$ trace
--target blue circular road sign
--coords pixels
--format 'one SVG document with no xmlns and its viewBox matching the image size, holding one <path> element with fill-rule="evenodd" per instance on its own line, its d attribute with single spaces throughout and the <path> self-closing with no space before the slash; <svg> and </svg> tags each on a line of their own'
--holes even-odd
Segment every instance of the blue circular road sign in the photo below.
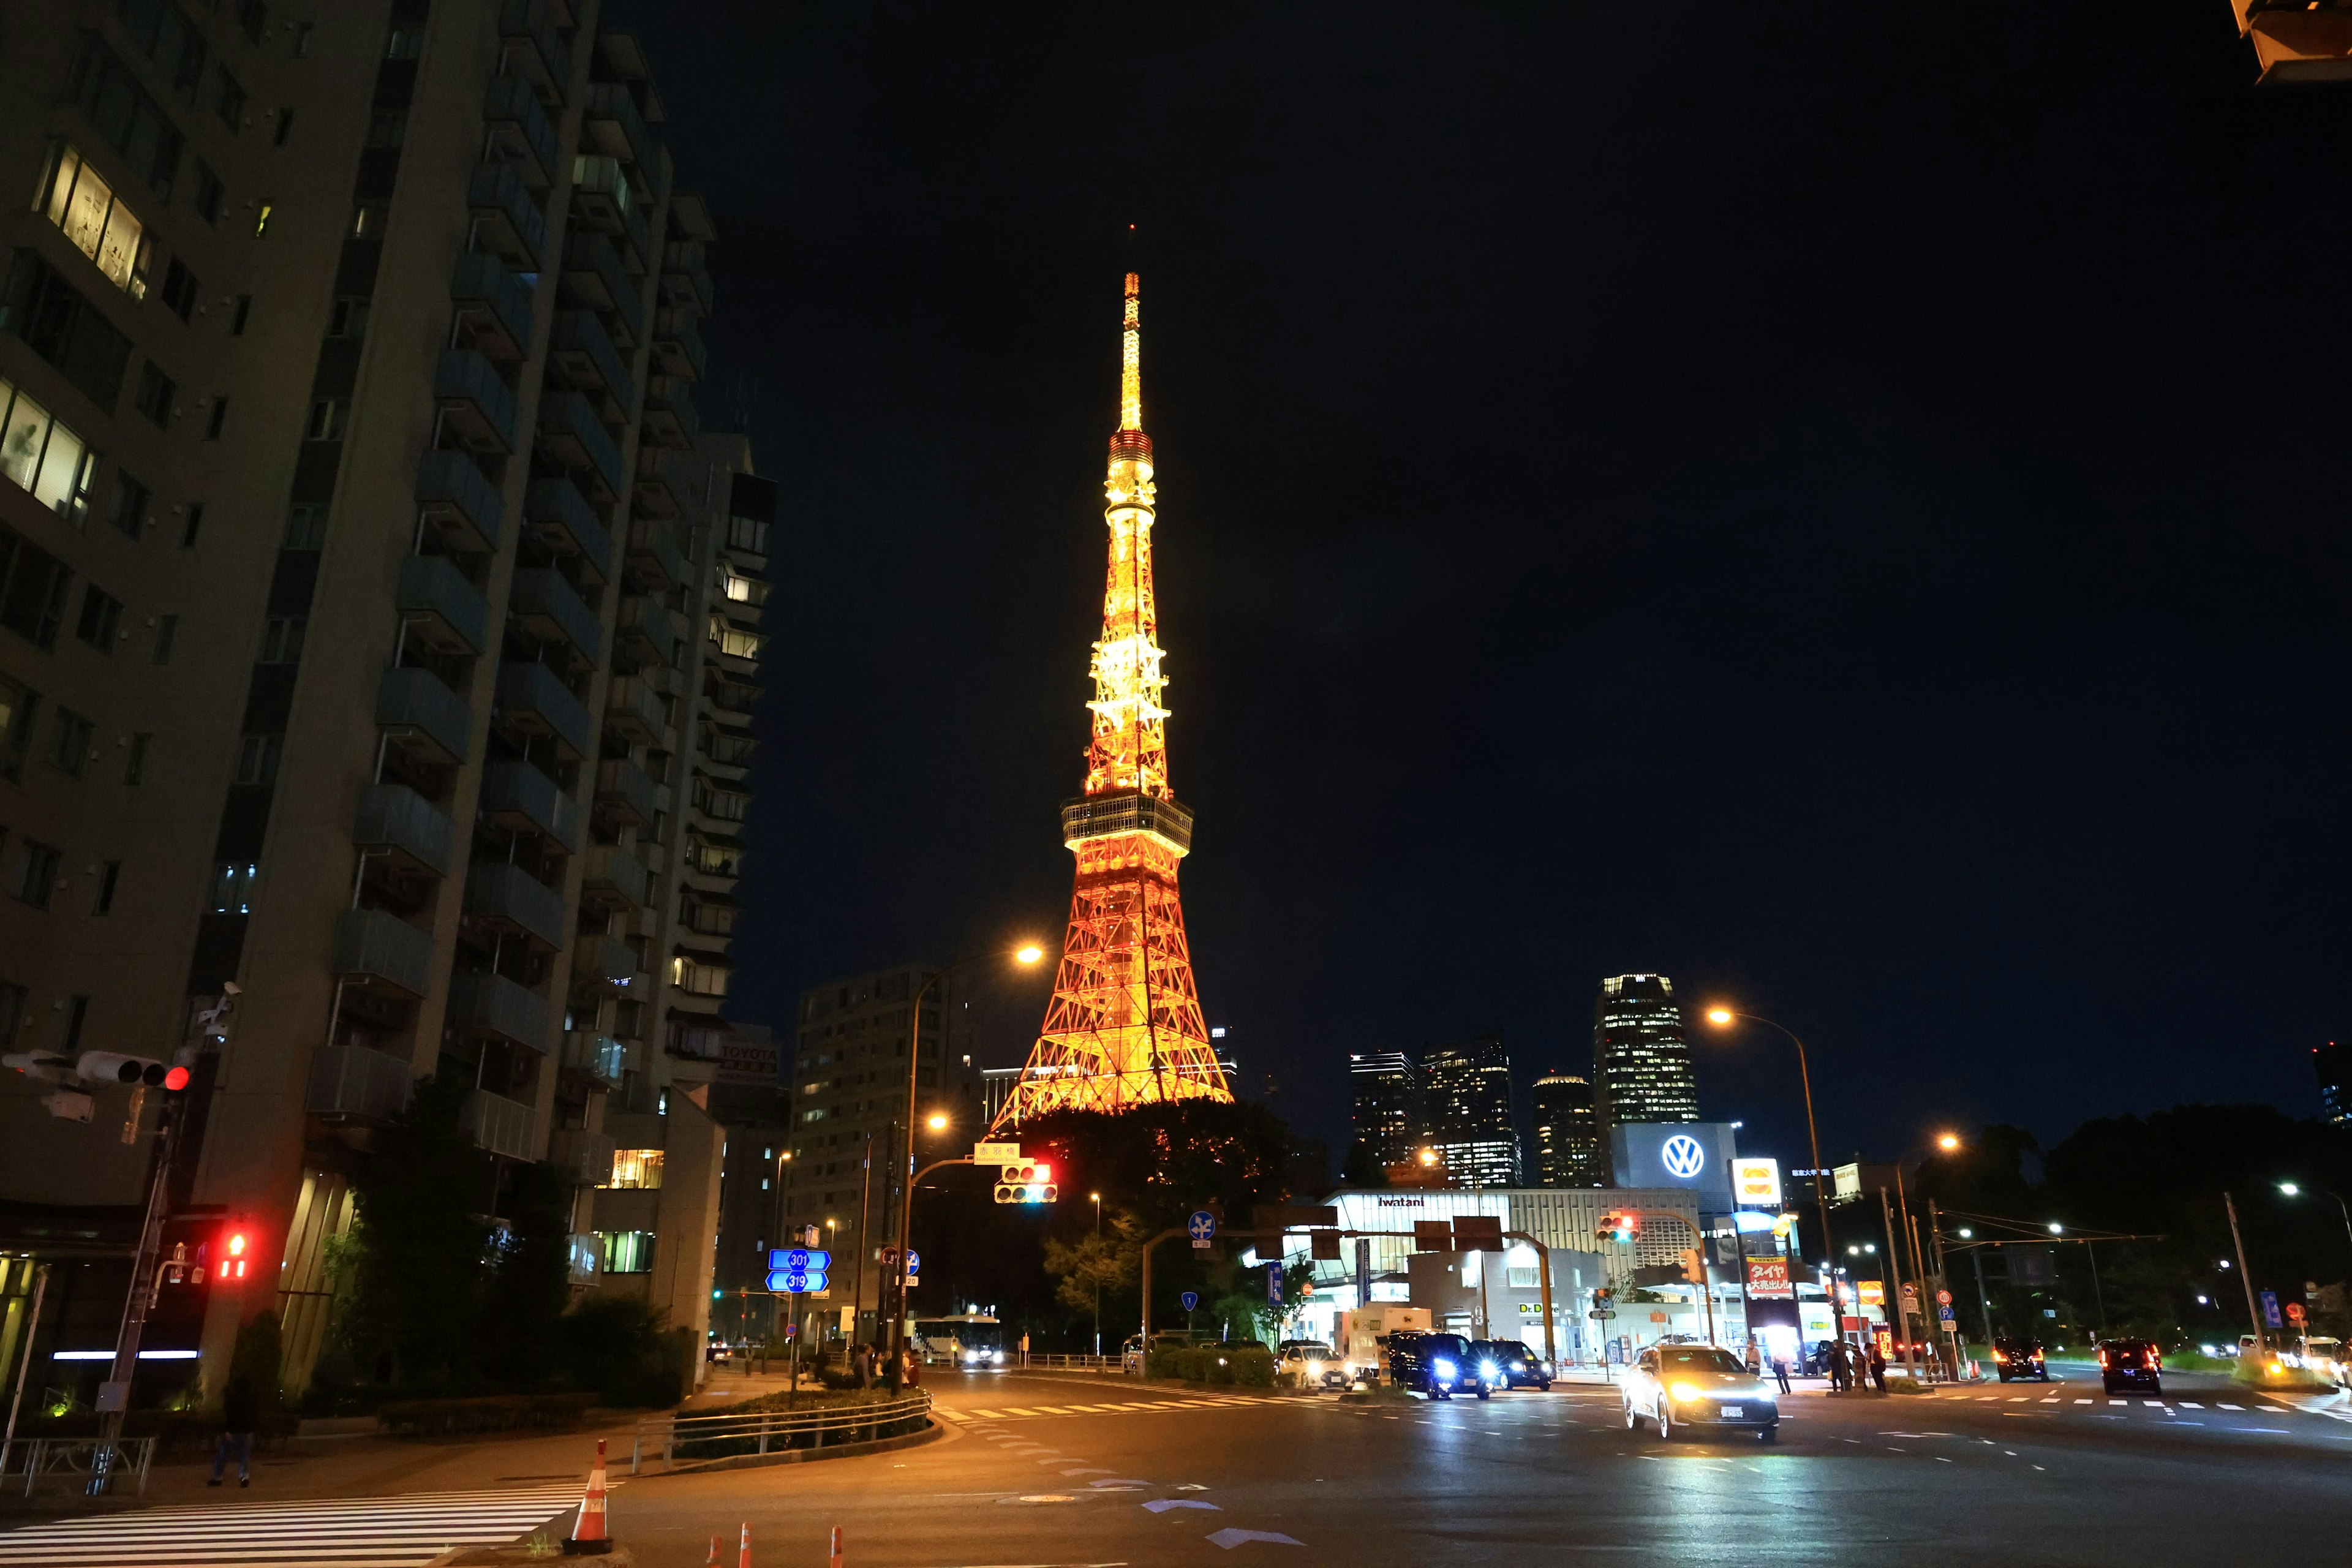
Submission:
<svg viewBox="0 0 2352 1568">
<path fill-rule="evenodd" d="M 1200 1299 L 1198 1293 L 1193 1291 L 1186 1291 L 1180 1294 L 1180 1301 L 1185 1310 L 1189 1312 L 1196 1309 Z"/>
</svg>

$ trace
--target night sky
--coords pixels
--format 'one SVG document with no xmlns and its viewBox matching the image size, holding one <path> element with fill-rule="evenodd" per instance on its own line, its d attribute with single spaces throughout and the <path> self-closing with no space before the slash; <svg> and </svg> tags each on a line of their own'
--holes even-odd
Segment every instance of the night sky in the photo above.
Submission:
<svg viewBox="0 0 2352 1568">
<path fill-rule="evenodd" d="M 684 184 L 706 191 L 720 230 L 708 415 L 744 417 L 782 502 L 736 1013 L 784 1027 L 808 983 L 1062 930 L 1072 868 L 1055 814 L 1078 786 L 1103 569 L 1102 479 L 1130 222 L 1143 279 L 1145 415 L 1161 465 L 1157 554 L 1175 786 L 1200 819 L 1183 889 L 1202 993 L 1256 1095 L 1274 1071 L 1284 1113 L 1345 1150 L 1345 1054 L 1506 1029 L 1517 1066 L 1588 1069 L 1596 981 L 1638 968 L 1782 1019 L 1811 1045 L 1826 1152 L 1891 1158 L 1944 1123 L 2014 1121 L 2054 1139 L 2085 1117 L 2219 1098 L 2316 1111 L 2308 1050 L 2347 1024 L 2346 489 L 2352 89 L 2260 89 L 2228 6 L 1721 5 L 827 5 L 635 3 Z M 1699 1046 L 1702 1110 L 1749 1123 L 1744 1144 L 1804 1163 L 1793 1061 L 1763 1034 Z M 1045 999 L 1036 980 L 1006 983 L 982 1044 L 990 1066 L 1022 1058 Z"/>
</svg>

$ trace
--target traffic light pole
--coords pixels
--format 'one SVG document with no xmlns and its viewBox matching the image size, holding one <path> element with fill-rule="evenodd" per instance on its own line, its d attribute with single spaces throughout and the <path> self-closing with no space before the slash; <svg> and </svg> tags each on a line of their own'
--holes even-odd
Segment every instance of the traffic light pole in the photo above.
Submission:
<svg viewBox="0 0 2352 1568">
<path fill-rule="evenodd" d="M 159 1131 L 147 1204 L 139 1245 L 133 1259 L 130 1287 L 109 1379 L 100 1390 L 100 1422 L 86 1493 L 93 1498 L 110 1491 L 131 1394 L 140 1342 L 156 1285 L 154 1277 L 166 1214 L 168 1181 L 177 1136 L 180 1107 L 176 1099 L 167 1097 L 159 1114 Z"/>
</svg>

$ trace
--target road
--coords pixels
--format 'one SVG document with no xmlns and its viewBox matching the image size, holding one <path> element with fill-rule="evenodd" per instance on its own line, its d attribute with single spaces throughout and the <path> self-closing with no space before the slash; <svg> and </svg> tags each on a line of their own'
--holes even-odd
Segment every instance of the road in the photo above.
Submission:
<svg viewBox="0 0 2352 1568">
<path fill-rule="evenodd" d="M 2336 1562 L 2352 1506 L 2352 1420 L 2293 1409 L 2210 1378 L 2171 1377 L 2165 1398 L 2110 1397 L 2080 1381 L 1952 1390 L 1930 1397 L 1830 1396 L 1806 1386 L 1786 1402 L 1780 1443 L 1664 1441 L 1625 1429 L 1613 1389 L 1586 1384 L 1447 1403 L 1345 1404 L 1334 1397 L 1189 1394 L 1076 1374 L 997 1374 L 929 1380 L 950 1432 L 940 1443 L 866 1458 L 624 1482 L 612 1496 L 614 1531 L 648 1568 L 699 1568 L 716 1534 L 730 1564 L 739 1526 L 750 1523 L 760 1568 L 823 1564 L 829 1529 L 844 1529 L 848 1568 L 969 1568 L 1016 1564 L 1169 1564 L 1257 1561 L 1307 1564 L 1468 1563 L 1585 1554 L 1614 1563 L 1885 1564 L 2205 1564 L 2244 1558 Z M 132 1514 L 84 1522 L 109 1531 L 111 1546 L 0 1531 L 0 1563 L 235 1563 L 289 1560 L 192 1538 L 185 1518 Z M 307 1505 L 310 1540 L 350 1547 L 386 1515 L 382 1498 L 353 1500 L 341 1525 L 331 1503 Z M 418 1562 L 387 1544 L 370 1563 Z M 122 1531 L 147 1520 L 135 1556 Z M 222 1527 L 252 1516 L 234 1508 L 214 1515 Z"/>
</svg>

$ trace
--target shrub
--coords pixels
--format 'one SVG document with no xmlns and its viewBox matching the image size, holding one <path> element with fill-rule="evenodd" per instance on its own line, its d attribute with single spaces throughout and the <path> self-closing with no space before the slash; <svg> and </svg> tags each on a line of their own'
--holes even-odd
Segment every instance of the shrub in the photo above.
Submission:
<svg viewBox="0 0 2352 1568">
<path fill-rule="evenodd" d="M 636 1297 L 595 1294 L 584 1300 L 556 1321 L 559 1360 L 607 1404 L 615 1406 L 665 1406 L 677 1403 L 691 1378 L 692 1335 L 683 1332 L 685 1357 L 680 1357 L 681 1331 L 664 1330 L 665 1312 Z"/>
<path fill-rule="evenodd" d="M 1238 1385 L 1262 1388 L 1274 1386 L 1275 1378 L 1275 1358 L 1270 1351 L 1243 1351 L 1234 1355 L 1234 1381 Z"/>
</svg>

